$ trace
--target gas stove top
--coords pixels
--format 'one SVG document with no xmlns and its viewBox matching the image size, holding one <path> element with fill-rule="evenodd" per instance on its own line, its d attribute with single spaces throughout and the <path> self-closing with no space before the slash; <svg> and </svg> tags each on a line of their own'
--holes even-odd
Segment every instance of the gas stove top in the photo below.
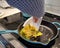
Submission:
<svg viewBox="0 0 60 48">
<path fill-rule="evenodd" d="M 50 22 L 57 22 L 60 23 L 60 20 L 58 16 L 54 15 L 48 13 L 44 16 L 43 20 L 45 20 Z M 21 21 L 17 21 L 18 22 L 12 23 L 13 24 L 5 25 L 6 29 L 11 29 L 11 30 L 14 30 L 17 29 L 18 26 L 21 23 Z M 30 44 L 26 43 L 24 41 L 19 38 L 19 36 L 17 34 L 13 34 L 11 33 L 12 36 L 14 36 L 18 40 L 17 42 L 19 42 L 22 43 L 23 45 L 21 46 L 29 48 L 29 47 L 31 48 L 32 46 Z M 47 48 L 60 48 L 60 35 L 57 38 L 54 42 L 52 42 L 52 45 L 50 47 L 47 47 Z M 57 28 L 60 28 L 60 25 L 58 25 L 56 24 Z M 27 19 L 25 17 L 23 17 L 24 21 Z M 59 30 L 59 34 L 60 34 L 60 30 Z M 12 26 L 13 26 L 13 27 Z M 12 27 L 12 28 L 11 27 Z M 10 36 L 10 35 L 9 35 Z M 4 36 L 3 36 L 4 37 Z M 9 37 L 8 37 L 9 38 Z M 35 48 L 35 47 L 34 48 Z"/>
</svg>

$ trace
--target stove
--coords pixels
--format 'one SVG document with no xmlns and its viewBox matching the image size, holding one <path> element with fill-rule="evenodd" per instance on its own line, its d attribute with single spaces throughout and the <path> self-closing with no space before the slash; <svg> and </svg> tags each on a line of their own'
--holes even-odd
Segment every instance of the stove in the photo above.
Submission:
<svg viewBox="0 0 60 48">
<path fill-rule="evenodd" d="M 26 47 L 26 48 L 32 48 L 33 47 L 33 48 L 37 48 L 37 46 L 34 46 L 34 45 L 29 44 L 20 39 L 20 37 L 17 35 L 18 34 L 10 33 L 10 35 L 8 34 L 8 36 L 14 36 L 14 38 L 10 37 L 7 38 L 7 37 L 5 37 L 6 36 L 6 34 L 2 34 L 2 35 L 0 35 L 0 36 L 3 36 L 3 38 L 4 38 L 9 41 L 8 41 L 12 47 L 14 48 L 13 46 L 14 46 L 15 44 L 14 45 L 12 44 L 13 41 L 18 40 L 16 42 L 19 42 L 20 43 L 19 46 L 23 46 L 21 48 L 25 48 Z M 46 13 L 45 16 L 43 17 L 43 20 L 49 21 L 49 22 L 57 22 L 60 23 L 60 16 L 54 15 L 53 14 Z M 19 24 L 26 20 L 27 18 L 23 17 L 23 21 L 17 21 L 17 22 L 13 23 L 12 24 L 9 24 L 10 25 L 6 24 L 4 25 L 6 29 L 14 30 L 17 29 L 17 28 Z M 43 48 L 60 48 L 60 35 L 57 38 L 55 41 L 53 41 L 51 45 Z M 60 28 L 60 25 L 57 24 L 55 24 L 57 26 L 57 28 Z M 59 30 L 59 34 L 60 34 L 60 30 Z M 15 40 L 12 39 L 15 39 Z M 12 27 L 12 28 L 11 27 Z M 13 41 L 12 41 L 13 40 Z M 12 42 L 11 42 L 12 41 Z M 40 45 L 39 46 L 40 46 Z M 15 48 L 16 48 L 16 47 Z"/>
</svg>

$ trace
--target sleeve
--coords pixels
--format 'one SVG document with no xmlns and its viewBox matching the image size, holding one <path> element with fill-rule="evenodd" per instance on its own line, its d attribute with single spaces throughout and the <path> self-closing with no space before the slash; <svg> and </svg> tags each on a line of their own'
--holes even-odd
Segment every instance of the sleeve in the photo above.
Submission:
<svg viewBox="0 0 60 48">
<path fill-rule="evenodd" d="M 44 0 L 7 0 L 7 1 L 10 5 L 15 7 L 19 9 L 24 13 L 26 13 L 32 16 L 36 17 L 40 18 L 38 17 L 44 16 Z"/>
</svg>

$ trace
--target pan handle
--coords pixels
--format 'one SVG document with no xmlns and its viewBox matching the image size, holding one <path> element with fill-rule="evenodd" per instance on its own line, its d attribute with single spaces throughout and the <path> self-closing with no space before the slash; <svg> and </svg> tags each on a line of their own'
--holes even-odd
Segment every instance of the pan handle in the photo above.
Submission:
<svg viewBox="0 0 60 48">
<path fill-rule="evenodd" d="M 13 33 L 14 33 L 18 34 L 18 30 L 1 30 L 0 33 L 1 34 Z"/>
<path fill-rule="evenodd" d="M 60 23 L 56 22 L 51 22 L 54 24 L 57 26 L 57 25 L 60 26 Z M 60 30 L 59 26 L 58 29 L 59 30 Z"/>
</svg>

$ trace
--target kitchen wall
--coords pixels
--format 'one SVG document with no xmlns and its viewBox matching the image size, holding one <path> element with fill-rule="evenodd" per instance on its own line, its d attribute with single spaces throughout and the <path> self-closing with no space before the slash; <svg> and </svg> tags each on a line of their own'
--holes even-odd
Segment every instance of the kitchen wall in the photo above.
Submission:
<svg viewBox="0 0 60 48">
<path fill-rule="evenodd" d="M 45 11 L 51 13 L 55 14 L 60 16 L 60 0 L 45 0 Z"/>
</svg>

